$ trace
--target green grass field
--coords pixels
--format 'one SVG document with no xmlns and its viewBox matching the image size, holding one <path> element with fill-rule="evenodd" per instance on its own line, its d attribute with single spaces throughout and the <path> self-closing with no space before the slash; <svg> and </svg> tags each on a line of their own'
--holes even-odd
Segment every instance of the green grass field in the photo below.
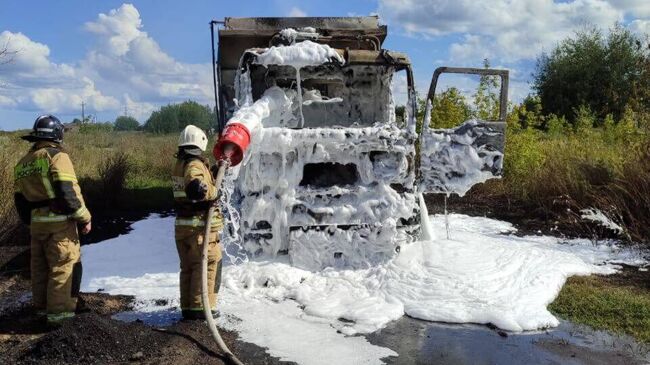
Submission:
<svg viewBox="0 0 650 365">
<path fill-rule="evenodd" d="M 560 317 L 574 322 L 588 325 L 596 329 L 608 330 L 615 333 L 630 335 L 642 342 L 650 345 L 650 291 L 633 285 L 624 283 L 613 283 L 606 278 L 595 276 L 587 277 L 573 277 L 569 279 L 562 289 L 559 295 L 549 308 L 553 313 Z"/>
</svg>

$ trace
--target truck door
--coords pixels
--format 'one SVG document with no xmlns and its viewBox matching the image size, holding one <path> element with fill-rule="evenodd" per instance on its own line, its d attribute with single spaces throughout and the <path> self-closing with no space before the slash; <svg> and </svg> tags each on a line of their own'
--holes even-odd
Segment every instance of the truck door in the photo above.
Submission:
<svg viewBox="0 0 650 365">
<path fill-rule="evenodd" d="M 474 185 L 502 175 L 503 167 L 506 117 L 508 97 L 508 70 L 439 67 L 434 71 L 427 97 L 424 121 L 420 137 L 420 161 L 418 185 L 421 192 L 430 193 L 455 193 L 462 196 Z M 444 73 L 478 75 L 482 77 L 493 77 L 500 78 L 500 87 L 498 111 L 498 120 L 486 120 L 470 119 L 458 126 L 448 129 L 436 129 L 431 127 L 431 115 L 439 77 Z"/>
</svg>

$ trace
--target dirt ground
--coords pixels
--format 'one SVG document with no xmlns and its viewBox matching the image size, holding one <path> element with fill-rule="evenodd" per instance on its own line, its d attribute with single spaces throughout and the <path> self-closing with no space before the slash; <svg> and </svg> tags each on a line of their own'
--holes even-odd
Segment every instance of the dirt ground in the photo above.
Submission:
<svg viewBox="0 0 650 365">
<path fill-rule="evenodd" d="M 559 236 L 570 238 L 585 237 L 598 239 L 609 238 L 618 238 L 614 233 L 595 223 L 586 221 L 577 214 L 570 210 L 568 205 L 563 205 L 562 201 L 558 201 L 556 215 L 550 215 L 541 208 L 536 206 L 526 205 L 513 201 L 508 201 L 498 198 L 473 194 L 470 190 L 469 196 L 464 198 L 453 195 L 447 198 L 447 212 L 481 216 L 511 222 L 517 229 L 517 235 L 535 235 L 539 234 Z M 429 214 L 444 214 L 445 198 L 444 194 L 425 194 L 425 200 Z M 563 217 L 558 220 L 557 216 Z"/>
<path fill-rule="evenodd" d="M 48 330 L 43 321 L 33 311 L 30 304 L 29 251 L 28 246 L 2 246 L 0 250 L 0 364 L 176 364 L 180 365 L 211 364 L 224 364 L 223 357 L 219 353 L 204 321 L 182 321 L 163 328 L 155 328 L 138 321 L 129 323 L 110 318 L 113 314 L 131 310 L 133 298 L 128 296 L 115 296 L 99 293 L 82 293 L 81 297 L 90 311 L 79 315 L 57 330 Z M 264 349 L 255 345 L 238 341 L 236 333 L 222 332 L 222 337 L 232 351 L 248 364 L 287 364 L 267 355 Z"/>
<path fill-rule="evenodd" d="M 85 293 L 81 295 L 91 312 L 80 314 L 57 329 L 48 331 L 42 320 L 32 311 L 28 302 L 18 299 L 13 306 L 6 308 L 0 316 L 0 358 L 3 364 L 176 364 L 182 365 L 207 364 L 224 364 L 224 358 L 217 350 L 204 321 L 181 321 L 170 326 L 162 328 L 155 328 L 137 321 L 128 323 L 111 319 L 112 314 L 131 309 L 132 298 L 127 296 L 112 296 L 104 294 L 89 294 Z M 268 356 L 262 348 L 236 340 L 236 333 L 222 332 L 223 339 L 235 353 L 239 354 L 242 360 L 251 364 L 279 364 L 280 362 Z M 6 292 L 2 292 L 4 302 Z"/>
</svg>

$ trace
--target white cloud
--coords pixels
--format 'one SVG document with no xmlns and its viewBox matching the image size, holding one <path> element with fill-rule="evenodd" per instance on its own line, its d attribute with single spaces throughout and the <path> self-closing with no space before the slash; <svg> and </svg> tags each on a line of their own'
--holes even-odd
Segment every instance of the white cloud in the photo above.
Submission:
<svg viewBox="0 0 650 365">
<path fill-rule="evenodd" d="M 494 50 L 488 47 L 485 47 L 486 40 L 482 37 L 477 35 L 465 34 L 462 42 L 452 43 L 449 48 L 450 58 L 454 63 L 454 65 L 461 66 L 480 65 L 480 62 L 484 59 L 490 59 L 494 58 Z"/>
<path fill-rule="evenodd" d="M 7 31 L 0 32 L 0 44 L 9 43 L 10 49 L 18 51 L 11 63 L 3 66 L 0 76 L 0 105 L 26 111 L 61 113 L 71 113 L 79 110 L 81 102 L 85 102 L 89 111 L 115 115 L 120 114 L 125 105 L 141 121 L 146 120 L 150 113 L 160 105 L 192 99 L 204 104 L 212 102 L 211 70 L 209 61 L 203 64 L 190 64 L 179 62 L 161 49 L 157 42 L 143 30 L 143 22 L 137 9 L 132 4 L 125 4 L 105 14 L 99 14 L 95 20 L 85 23 L 84 29 L 95 36 L 95 41 L 84 58 L 72 64 L 51 62 L 50 49 L 47 45 L 34 41 L 24 34 Z"/>
<path fill-rule="evenodd" d="M 292 7 L 288 15 L 288 16 L 293 17 L 306 17 L 307 15 L 307 13 L 301 9 L 297 7 Z"/>
<path fill-rule="evenodd" d="M 128 115 L 133 117 L 140 121 L 144 122 L 148 118 L 151 113 L 157 109 L 155 104 L 144 102 L 137 102 L 132 100 L 129 94 L 124 94 L 124 98 L 128 114 Z"/>
<path fill-rule="evenodd" d="M 132 99 L 139 102 L 163 104 L 183 100 L 192 99 L 202 103 L 209 103 L 212 95 L 210 77 L 211 71 L 210 64 L 186 64 L 179 62 L 163 51 L 155 40 L 142 30 L 142 22 L 138 11 L 133 5 L 125 4 L 119 8 L 112 10 L 108 14 L 100 14 L 95 21 L 86 23 L 85 28 L 98 36 L 100 46 L 91 51 L 82 63 L 82 68 L 97 78 L 99 86 L 115 90 L 120 95 L 129 94 Z"/>
<path fill-rule="evenodd" d="M 15 52 L 11 60 L 8 64 L 3 65 L 3 76 L 10 79 L 19 78 L 30 80 L 36 80 L 41 84 L 45 83 L 54 84 L 69 78 L 74 78 L 75 74 L 74 68 L 66 64 L 58 64 L 52 63 L 49 59 L 50 50 L 48 46 L 40 43 L 31 41 L 28 37 L 21 33 L 13 33 L 9 31 L 3 31 L 0 35 L 0 44 L 6 44 L 10 52 Z"/>
<path fill-rule="evenodd" d="M 119 103 L 115 98 L 108 96 L 97 90 L 93 81 L 83 76 L 72 65 L 52 63 L 49 58 L 50 50 L 46 45 L 33 41 L 23 34 L 4 31 L 0 34 L 0 44 L 8 44 L 11 51 L 16 52 L 10 63 L 3 65 L 3 72 L 0 76 L 0 84 L 4 85 L 0 91 L 0 103 L 5 106 L 10 106 L 26 110 L 57 112 L 67 112 L 78 109 L 82 100 L 85 100 L 89 107 L 99 111 L 108 110 L 118 107 Z"/>
<path fill-rule="evenodd" d="M 463 34 L 464 40 L 452 44 L 450 51 L 458 57 L 474 57 L 478 61 L 488 56 L 497 57 L 506 61 L 515 61 L 534 57 L 546 48 L 549 48 L 581 26 L 587 23 L 607 27 L 624 18 L 624 12 L 602 0 L 576 0 L 569 2 L 555 2 L 551 0 L 504 0 L 486 1 L 458 0 L 454 1 L 440 0 L 417 1 L 413 0 L 380 0 L 380 10 L 384 19 L 410 33 L 428 36 L 437 36 L 453 34 Z"/>
<path fill-rule="evenodd" d="M 646 35 L 650 36 L 650 19 L 648 20 L 642 20 L 639 19 L 632 21 L 629 26 L 629 29 L 633 32 L 639 35 Z"/>
<path fill-rule="evenodd" d="M 100 13 L 96 22 L 87 22 L 84 27 L 89 31 L 96 34 L 101 35 L 105 44 L 105 49 L 116 55 L 123 55 L 128 51 L 130 42 L 144 34 L 139 30 L 142 26 L 139 11 L 131 4 L 123 4 L 120 8 L 111 10 L 108 15 Z"/>
<path fill-rule="evenodd" d="M 650 1 L 646 0 L 608 0 L 613 6 L 629 14 L 634 17 L 650 17 Z"/>
<path fill-rule="evenodd" d="M 650 33 L 650 0 L 495 0 L 491 1 L 471 0 L 379 0 L 379 12 L 392 28 L 400 30 L 409 35 L 427 39 L 445 36 L 455 40 L 449 46 L 447 64 L 458 66 L 481 66 L 484 57 L 511 69 L 511 73 L 519 71 L 529 74 L 532 62 L 543 52 L 551 50 L 557 43 L 588 24 L 607 29 L 617 22 L 628 25 L 631 30 L 638 33 Z M 517 99 L 530 92 L 525 78 L 511 81 L 511 95 Z"/>
<path fill-rule="evenodd" d="M 16 101 L 13 100 L 8 97 L 1 95 L 0 96 L 0 106 L 7 107 L 15 107 L 16 105 Z"/>
<path fill-rule="evenodd" d="M 92 109 L 96 111 L 113 110 L 119 108 L 120 104 L 114 97 L 104 95 L 100 92 L 96 90 L 93 81 L 86 77 L 83 77 L 84 87 L 74 92 L 61 88 L 41 88 L 31 91 L 32 101 L 39 110 L 46 110 L 54 113 L 59 112 L 66 112 L 70 110 L 77 110 L 83 101 Z"/>
</svg>

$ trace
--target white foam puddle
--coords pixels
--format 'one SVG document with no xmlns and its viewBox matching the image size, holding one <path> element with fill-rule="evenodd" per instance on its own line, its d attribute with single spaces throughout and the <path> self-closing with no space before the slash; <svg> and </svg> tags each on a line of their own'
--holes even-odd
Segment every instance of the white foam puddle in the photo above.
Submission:
<svg viewBox="0 0 650 365">
<path fill-rule="evenodd" d="M 266 347 L 271 355 L 302 364 L 379 364 L 384 357 L 397 354 L 391 350 L 370 344 L 364 337 L 349 335 L 373 332 L 405 314 L 430 321 L 492 323 L 503 329 L 517 331 L 557 326 L 558 320 L 545 308 L 554 299 L 568 276 L 615 272 L 615 263 L 646 264 L 639 252 L 619 248 L 613 243 L 593 244 L 590 240 L 578 239 L 563 241 L 547 236 L 518 237 L 510 234 L 515 230 L 509 223 L 484 218 L 453 214 L 449 218 L 452 240 L 446 239 L 444 216 L 431 216 L 431 239 L 404 246 L 398 257 L 385 265 L 363 270 L 327 270 L 312 272 L 290 266 L 285 256 L 264 260 L 252 260 L 243 264 L 226 266 L 219 301 L 221 327 L 238 332 L 242 340 Z M 83 247 L 84 275 L 82 291 L 102 290 L 112 294 L 136 295 L 138 303 L 136 310 L 145 318 L 156 310 L 170 314 L 169 309 L 178 305 L 178 260 L 173 237 L 173 217 L 154 216 L 134 224 L 130 233 L 96 244 Z"/>
</svg>

